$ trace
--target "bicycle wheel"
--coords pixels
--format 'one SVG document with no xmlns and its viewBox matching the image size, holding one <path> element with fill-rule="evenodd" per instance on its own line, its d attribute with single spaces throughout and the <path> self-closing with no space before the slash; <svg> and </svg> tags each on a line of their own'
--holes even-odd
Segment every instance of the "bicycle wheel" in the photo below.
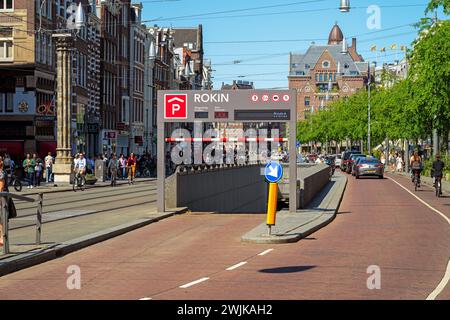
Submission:
<svg viewBox="0 0 450 320">
<path fill-rule="evenodd" d="M 81 191 L 85 191 L 85 182 L 86 182 L 84 177 L 81 177 L 79 180 L 79 187 Z"/>
<path fill-rule="evenodd" d="M 14 179 L 13 183 L 14 189 L 18 192 L 20 192 L 22 189 L 22 185 L 20 181 L 21 180 L 15 179 Z"/>
<path fill-rule="evenodd" d="M 73 186 L 73 191 L 76 192 L 78 187 L 79 181 L 78 182 L 78 177 L 74 177 Z"/>
<path fill-rule="evenodd" d="M 414 180 L 415 186 L 415 191 L 419 190 L 418 189 L 418 180 L 416 176 L 415 178 L 415 182 Z"/>
</svg>

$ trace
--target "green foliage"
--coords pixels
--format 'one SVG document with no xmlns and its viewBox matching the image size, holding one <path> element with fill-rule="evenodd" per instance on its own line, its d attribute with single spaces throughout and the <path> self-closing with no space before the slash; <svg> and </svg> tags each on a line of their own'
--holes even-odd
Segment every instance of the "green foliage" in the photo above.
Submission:
<svg viewBox="0 0 450 320">
<path fill-rule="evenodd" d="M 395 84 L 385 87 L 371 87 L 371 127 L 372 145 L 375 146 L 380 143 L 387 137 L 391 139 L 409 139 L 414 140 L 431 136 L 433 129 L 437 129 L 441 136 L 447 136 L 450 131 L 450 20 L 434 21 L 425 17 L 419 24 L 419 35 L 413 44 L 413 49 L 408 53 L 409 71 L 407 79 L 399 80 L 386 73 L 382 74 L 382 80 Z M 328 108 L 311 115 L 307 120 L 298 124 L 298 138 L 302 141 L 315 141 L 319 142 L 342 141 L 346 139 L 357 140 L 367 140 L 368 106 L 368 93 L 365 88 L 347 98 L 342 98 L 332 103 Z M 441 7 L 446 14 L 450 14 L 450 0 L 430 0 L 426 13 Z"/>
</svg>

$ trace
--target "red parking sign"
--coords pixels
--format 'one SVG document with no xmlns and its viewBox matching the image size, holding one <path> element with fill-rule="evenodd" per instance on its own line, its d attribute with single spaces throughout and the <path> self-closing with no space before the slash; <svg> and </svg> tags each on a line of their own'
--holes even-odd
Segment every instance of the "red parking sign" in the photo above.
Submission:
<svg viewBox="0 0 450 320">
<path fill-rule="evenodd" d="M 188 119 L 187 104 L 187 94 L 166 94 L 164 101 L 164 119 Z"/>
</svg>

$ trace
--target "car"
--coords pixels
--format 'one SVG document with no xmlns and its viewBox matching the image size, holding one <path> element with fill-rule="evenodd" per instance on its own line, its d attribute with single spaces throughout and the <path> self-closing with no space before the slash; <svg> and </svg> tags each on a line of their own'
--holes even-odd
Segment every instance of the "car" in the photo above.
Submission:
<svg viewBox="0 0 450 320">
<path fill-rule="evenodd" d="M 351 155 L 347 161 L 346 168 L 345 172 L 349 174 L 352 173 L 352 167 L 354 163 L 358 157 L 365 157 L 365 154 L 355 153 Z"/>
<path fill-rule="evenodd" d="M 362 160 L 368 158 L 364 156 L 365 157 L 357 157 L 357 158 L 354 162 L 352 166 L 352 171 L 351 169 L 352 176 L 355 176 L 356 168 L 356 167 Z"/>
<path fill-rule="evenodd" d="M 342 171 L 347 171 L 347 166 L 349 159 L 352 154 L 358 154 L 361 152 L 354 150 L 347 150 L 342 153 L 341 160 L 341 166 L 340 166 Z"/>
<path fill-rule="evenodd" d="M 337 154 L 335 158 L 335 166 L 337 167 L 341 167 L 342 160 L 342 156 L 338 154 Z"/>
<path fill-rule="evenodd" d="M 379 159 L 375 158 L 361 158 L 357 165 L 355 167 L 355 178 L 358 179 L 362 176 L 377 176 L 381 179 L 385 178 L 384 177 L 384 166 Z"/>
</svg>

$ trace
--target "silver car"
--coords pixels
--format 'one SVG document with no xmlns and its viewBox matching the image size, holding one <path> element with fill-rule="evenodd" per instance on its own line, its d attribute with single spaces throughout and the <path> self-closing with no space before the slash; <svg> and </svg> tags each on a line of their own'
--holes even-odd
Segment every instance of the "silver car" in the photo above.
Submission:
<svg viewBox="0 0 450 320">
<path fill-rule="evenodd" d="M 374 158 L 361 158 L 355 168 L 355 175 L 356 179 L 358 179 L 362 176 L 377 176 L 381 179 L 383 179 L 384 173 L 384 166 L 378 159 Z"/>
</svg>

